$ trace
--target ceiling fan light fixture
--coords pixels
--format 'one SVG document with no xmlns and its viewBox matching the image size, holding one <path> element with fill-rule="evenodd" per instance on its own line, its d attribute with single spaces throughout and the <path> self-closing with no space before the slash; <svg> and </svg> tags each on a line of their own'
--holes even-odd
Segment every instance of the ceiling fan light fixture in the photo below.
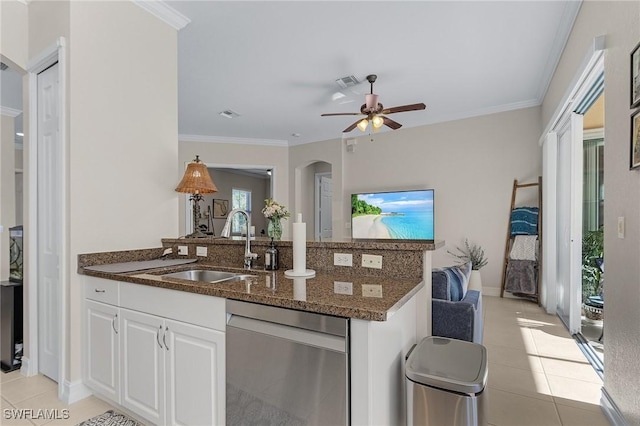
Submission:
<svg viewBox="0 0 640 426">
<path fill-rule="evenodd" d="M 368 125 L 368 119 L 365 118 L 358 122 L 357 126 L 360 130 L 364 132 L 366 129 Z"/>
<path fill-rule="evenodd" d="M 373 111 L 377 109 L 378 103 L 378 95 L 372 93 L 370 94 L 365 95 L 365 101 L 366 109 L 369 111 Z"/>
<path fill-rule="evenodd" d="M 384 123 L 384 121 L 382 117 L 377 115 L 372 118 L 372 124 L 374 128 L 375 129 L 379 129 Z"/>
</svg>

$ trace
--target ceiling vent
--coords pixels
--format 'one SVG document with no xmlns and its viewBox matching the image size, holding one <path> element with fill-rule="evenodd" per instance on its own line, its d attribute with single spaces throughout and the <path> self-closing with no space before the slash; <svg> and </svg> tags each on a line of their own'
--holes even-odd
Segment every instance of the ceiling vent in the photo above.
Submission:
<svg viewBox="0 0 640 426">
<path fill-rule="evenodd" d="M 351 75 L 351 76 L 342 77 L 335 80 L 336 82 L 341 88 L 346 89 L 346 88 L 354 86 L 360 83 L 355 76 Z"/>
<path fill-rule="evenodd" d="M 230 109 L 228 109 L 219 113 L 219 115 L 220 115 L 227 118 L 236 118 L 240 117 L 240 114 Z"/>
<path fill-rule="evenodd" d="M 0 71 L 3 71 L 7 69 L 9 67 L 4 63 L 0 62 Z"/>
</svg>

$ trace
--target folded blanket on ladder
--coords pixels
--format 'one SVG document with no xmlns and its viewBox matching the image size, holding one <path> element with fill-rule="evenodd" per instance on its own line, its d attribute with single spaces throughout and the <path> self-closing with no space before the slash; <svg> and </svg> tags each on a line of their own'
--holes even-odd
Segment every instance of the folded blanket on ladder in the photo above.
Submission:
<svg viewBox="0 0 640 426">
<path fill-rule="evenodd" d="M 510 259 L 507 265 L 505 290 L 511 293 L 518 293 L 535 295 L 536 293 L 537 270 L 535 261 L 529 260 L 518 260 Z"/>
<path fill-rule="evenodd" d="M 510 232 L 512 236 L 517 235 L 531 235 L 538 234 L 538 222 L 539 208 L 535 207 L 519 207 L 513 209 L 511 213 L 511 227 Z"/>
</svg>

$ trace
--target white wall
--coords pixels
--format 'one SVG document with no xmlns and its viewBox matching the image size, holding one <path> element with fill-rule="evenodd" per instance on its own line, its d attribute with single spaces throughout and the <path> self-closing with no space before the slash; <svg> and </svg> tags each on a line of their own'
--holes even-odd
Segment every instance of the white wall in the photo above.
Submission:
<svg viewBox="0 0 640 426">
<path fill-rule="evenodd" d="M 456 263 L 447 251 L 463 244 L 465 238 L 482 246 L 489 261 L 488 265 L 481 270 L 484 287 L 494 287 L 495 292 L 500 286 L 513 180 L 533 183 L 541 173 L 541 149 L 538 145 L 540 114 L 539 107 L 519 110 L 378 134 L 371 143 L 368 136 L 360 137 L 355 152 L 345 154 L 345 209 L 343 218 L 349 221 L 348 198 L 351 193 L 371 191 L 431 188 L 435 189 L 435 238 L 446 241 L 446 247 L 433 253 L 434 267 Z"/>
<path fill-rule="evenodd" d="M 81 379 L 81 317 L 82 278 L 76 273 L 78 253 L 160 246 L 160 235 L 176 235 L 178 227 L 177 211 L 178 197 L 173 190 L 178 178 L 177 155 L 177 32 L 131 2 L 49 2 L 35 1 L 29 3 L 29 58 L 33 57 L 54 43 L 58 37 L 64 36 L 68 45 L 66 91 L 67 138 L 63 142 L 68 149 L 67 192 L 66 206 L 68 213 L 68 244 L 64 249 L 66 266 L 70 272 L 69 281 L 64 283 L 68 297 L 66 354 L 66 379 L 72 383 Z M 25 170 L 26 181 L 33 174 Z M 25 150 L 25 163 L 30 153 Z"/>
<path fill-rule="evenodd" d="M 262 168 L 271 168 L 274 192 L 273 197 L 280 203 L 284 205 L 291 211 L 291 207 L 289 203 L 289 148 L 285 146 L 251 145 L 232 143 L 221 143 L 181 141 L 179 145 L 179 168 L 182 174 L 188 164 L 198 155 L 203 162 L 209 166 L 258 166 Z M 185 201 L 188 197 L 181 195 L 180 200 L 179 212 L 180 236 L 191 232 L 185 228 Z M 291 236 L 289 227 L 283 225 L 283 239 Z M 180 179 L 176 179 L 173 187 L 177 186 Z M 253 208 L 257 212 L 257 205 Z M 172 235 L 164 235 L 168 238 Z"/>
<path fill-rule="evenodd" d="M 27 3 L 15 0 L 2 0 L 0 4 L 0 52 L 3 62 L 7 62 L 24 70 L 26 69 L 28 53 L 28 14 Z"/>
<path fill-rule="evenodd" d="M 552 116 L 577 71 L 584 56 L 596 36 L 606 35 L 605 68 L 605 227 L 605 247 L 606 271 L 604 293 L 606 304 L 605 365 L 604 384 L 607 391 L 621 410 L 629 424 L 640 424 L 640 399 L 638 395 L 638 380 L 640 369 L 637 353 L 640 346 L 640 262 L 640 170 L 629 170 L 630 111 L 629 105 L 630 77 L 630 52 L 640 40 L 640 2 L 588 2 L 583 4 L 543 104 L 543 129 Z M 624 217 L 626 221 L 624 240 L 617 237 L 617 217 Z"/>
<path fill-rule="evenodd" d="M 2 201 L 0 207 L 0 226 L 4 227 L 0 235 L 0 281 L 8 280 L 9 274 L 9 227 L 16 226 L 15 217 L 16 209 L 15 205 L 16 201 L 15 192 L 15 147 L 14 118 L 6 115 L 0 115 L 0 198 Z"/>
<path fill-rule="evenodd" d="M 344 207 L 343 184 L 344 170 L 343 166 L 344 156 L 344 143 L 339 139 L 330 140 L 290 147 L 290 168 L 291 184 L 289 188 L 292 205 L 291 213 L 294 219 L 297 213 L 303 213 L 303 221 L 307 222 L 307 239 L 314 239 L 309 223 L 314 221 L 312 204 L 314 199 L 313 182 L 310 177 L 315 171 L 315 163 L 321 162 L 331 164 L 333 195 L 332 217 L 333 227 L 333 239 L 337 240 L 346 237 L 350 237 L 348 230 L 344 228 L 344 222 L 342 218 L 342 212 Z M 323 165 L 323 171 L 329 166 Z"/>
</svg>

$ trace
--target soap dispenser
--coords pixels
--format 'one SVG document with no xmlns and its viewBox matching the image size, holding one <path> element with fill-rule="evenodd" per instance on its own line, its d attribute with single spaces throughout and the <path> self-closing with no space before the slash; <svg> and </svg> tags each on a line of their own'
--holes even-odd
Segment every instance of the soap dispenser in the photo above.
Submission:
<svg viewBox="0 0 640 426">
<path fill-rule="evenodd" d="M 269 248 L 265 252 L 265 270 L 279 270 L 279 252 L 275 245 L 273 238 L 271 238 L 271 243 Z"/>
</svg>

